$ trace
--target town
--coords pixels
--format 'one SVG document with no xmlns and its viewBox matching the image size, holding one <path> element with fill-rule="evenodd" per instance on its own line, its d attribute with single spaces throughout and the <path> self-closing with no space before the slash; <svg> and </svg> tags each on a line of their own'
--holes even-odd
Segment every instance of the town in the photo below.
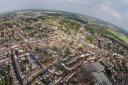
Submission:
<svg viewBox="0 0 128 85">
<path fill-rule="evenodd" d="M 118 40 L 113 38 L 113 35 L 108 31 L 103 32 L 104 34 L 95 31 L 89 30 L 91 26 L 95 27 L 100 27 L 95 23 L 88 18 L 86 18 L 83 20 L 75 16 L 63 13 L 64 12 L 44 11 L 33 11 L 20 11 L 12 13 L 7 14 L 0 17 L 0 85 L 128 85 L 128 45 L 126 48 L 126 44 L 122 44 L 122 42 L 118 42 Z M 108 37 L 111 35 L 112 37 Z"/>
</svg>

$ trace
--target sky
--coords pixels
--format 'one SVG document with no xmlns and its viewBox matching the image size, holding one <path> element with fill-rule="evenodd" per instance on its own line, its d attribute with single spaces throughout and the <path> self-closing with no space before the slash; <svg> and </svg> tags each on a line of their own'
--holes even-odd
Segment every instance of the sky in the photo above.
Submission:
<svg viewBox="0 0 128 85">
<path fill-rule="evenodd" d="M 16 10 L 27 9 L 49 9 L 60 10 L 72 12 L 88 15 L 93 17 L 101 19 L 114 24 L 121 27 L 127 31 L 128 31 L 128 0 L 0 0 L 0 13 L 8 11 Z"/>
</svg>

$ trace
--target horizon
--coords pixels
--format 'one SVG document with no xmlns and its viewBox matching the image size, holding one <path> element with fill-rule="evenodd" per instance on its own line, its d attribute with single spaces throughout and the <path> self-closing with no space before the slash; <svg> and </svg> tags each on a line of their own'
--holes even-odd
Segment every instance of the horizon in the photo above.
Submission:
<svg viewBox="0 0 128 85">
<path fill-rule="evenodd" d="M 124 0 L 123 3 L 121 0 L 117 0 L 115 4 L 115 1 L 113 0 L 85 0 L 87 1 L 80 0 L 53 0 L 55 1 L 51 0 L 26 0 L 28 1 L 24 0 L 20 1 L 14 0 L 10 0 L 10 2 L 9 2 L 6 0 L 2 1 L 0 1 L 1 5 L 0 6 L 0 13 L 4 13 L 5 12 L 18 10 L 33 9 L 56 10 L 69 12 L 73 12 L 74 13 L 86 15 L 92 17 L 105 21 L 109 23 L 111 23 L 119 27 L 120 27 L 126 31 L 128 31 L 128 9 L 127 11 L 128 5 L 128 0 Z"/>
</svg>

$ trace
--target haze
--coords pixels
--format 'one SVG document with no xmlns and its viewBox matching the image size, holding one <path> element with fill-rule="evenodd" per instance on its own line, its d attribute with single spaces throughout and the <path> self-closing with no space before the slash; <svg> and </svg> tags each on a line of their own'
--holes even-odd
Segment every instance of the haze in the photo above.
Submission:
<svg viewBox="0 0 128 85">
<path fill-rule="evenodd" d="M 28 9 L 51 9 L 67 11 L 78 13 L 84 14 L 98 18 L 114 24 L 121 27 L 126 30 L 128 31 L 128 0 L 0 0 L 0 10 L 1 14 L 3 12 L 15 10 Z"/>
</svg>

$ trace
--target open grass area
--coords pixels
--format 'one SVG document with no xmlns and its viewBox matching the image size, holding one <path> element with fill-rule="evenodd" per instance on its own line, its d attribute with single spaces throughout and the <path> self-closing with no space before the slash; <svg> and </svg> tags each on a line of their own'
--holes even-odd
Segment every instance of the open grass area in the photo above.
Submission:
<svg viewBox="0 0 128 85">
<path fill-rule="evenodd" d="M 116 36 L 123 41 L 128 44 L 128 37 L 125 35 L 121 33 L 117 32 L 113 30 L 108 29 L 110 30 L 107 31 L 111 32 L 114 36 Z"/>
<path fill-rule="evenodd" d="M 87 24 L 86 26 L 86 30 L 90 32 L 92 34 L 94 34 L 96 32 L 101 34 L 105 36 L 114 40 L 115 40 L 123 45 L 128 47 L 128 37 L 125 35 L 121 33 L 114 30 L 110 29 L 109 28 L 100 26 L 96 24 Z"/>
</svg>

